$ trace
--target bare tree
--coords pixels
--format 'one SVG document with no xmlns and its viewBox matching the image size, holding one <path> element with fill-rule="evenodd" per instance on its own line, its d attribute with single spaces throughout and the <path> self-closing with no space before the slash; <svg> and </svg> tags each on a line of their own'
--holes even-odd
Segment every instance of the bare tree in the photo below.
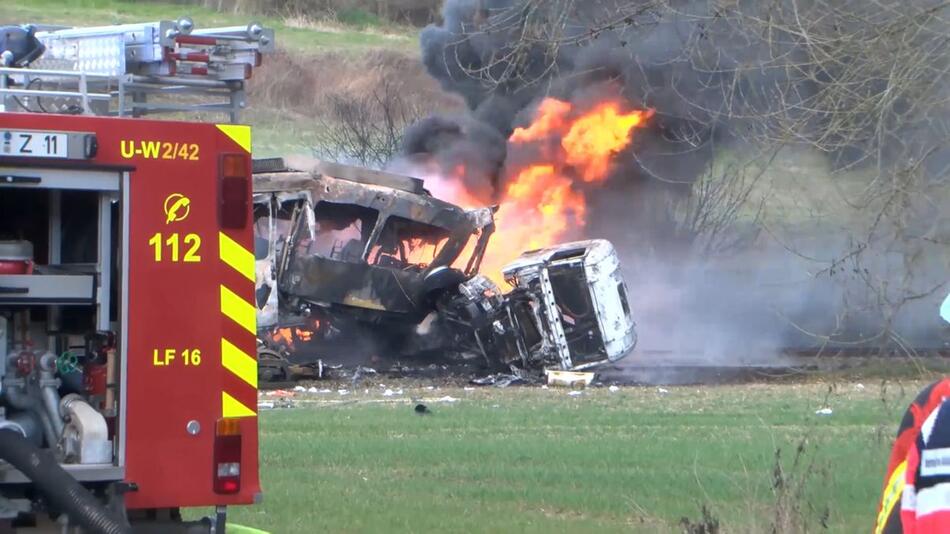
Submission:
<svg viewBox="0 0 950 534">
<path fill-rule="evenodd" d="M 757 188 L 762 184 L 764 176 L 779 150 L 774 148 L 767 153 L 757 153 L 744 158 L 724 158 L 716 164 L 709 164 L 674 210 L 680 240 L 691 244 L 694 253 L 703 258 L 709 258 L 732 253 L 745 249 L 758 238 L 760 230 L 759 225 L 767 199 L 767 191 L 762 189 L 756 197 Z"/>
<path fill-rule="evenodd" d="M 425 112 L 415 100 L 406 99 L 395 81 L 382 79 L 372 91 L 363 95 L 333 93 L 326 97 L 326 115 L 319 120 L 321 127 L 319 146 L 313 148 L 315 156 L 335 160 L 344 160 L 378 168 L 392 159 L 398 152 L 404 130 L 410 125 L 425 116 Z"/>
<path fill-rule="evenodd" d="M 463 75 L 475 81 L 482 95 L 544 92 L 554 83 L 589 74 L 576 70 L 580 49 L 601 46 L 603 53 L 626 49 L 623 69 L 607 70 L 648 106 L 657 107 L 656 120 L 668 122 L 667 132 L 684 155 L 708 147 L 709 162 L 694 176 L 683 200 L 671 206 L 683 228 L 705 255 L 741 244 L 734 232 L 739 213 L 759 213 L 768 207 L 752 191 L 778 151 L 792 146 L 825 154 L 832 165 L 826 180 L 842 208 L 857 215 L 853 224 L 841 230 L 849 244 L 832 257 L 810 257 L 790 239 L 783 241 L 789 251 L 814 262 L 813 277 L 847 277 L 841 313 L 875 317 L 880 329 L 865 336 L 910 351 L 892 323 L 905 306 L 946 289 L 945 280 L 936 280 L 950 255 L 950 233 L 944 216 L 950 209 L 950 2 L 944 0 L 769 0 L 761 2 L 644 0 L 520 0 L 498 10 L 479 9 L 447 45 L 442 60 L 448 80 Z M 723 150 L 713 144 L 723 138 L 758 158 L 722 170 Z M 655 168 L 643 164 L 641 171 L 650 179 L 665 179 Z M 860 176 L 860 191 L 836 182 Z M 662 69 L 661 84 L 651 85 L 651 76 Z M 835 332 L 814 335 L 833 340 Z"/>
</svg>

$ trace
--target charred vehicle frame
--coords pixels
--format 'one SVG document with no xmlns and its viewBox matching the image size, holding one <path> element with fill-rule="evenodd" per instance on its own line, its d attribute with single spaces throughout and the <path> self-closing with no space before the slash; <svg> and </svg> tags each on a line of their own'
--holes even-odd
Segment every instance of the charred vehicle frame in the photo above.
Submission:
<svg viewBox="0 0 950 534">
<path fill-rule="evenodd" d="M 546 367 L 579 369 L 619 359 L 634 347 L 636 336 L 616 253 L 608 241 L 598 240 L 570 243 L 525 253 L 504 269 L 505 280 L 514 288 L 507 294 L 478 271 L 495 228 L 492 207 L 467 210 L 433 197 L 416 178 L 324 162 L 313 162 L 307 170 L 289 170 L 281 160 L 263 160 L 255 163 L 254 198 L 257 271 L 257 297 L 262 379 L 288 378 L 291 364 L 314 362 L 343 365 L 368 364 L 384 356 L 394 361 L 411 357 L 423 361 L 471 361 L 493 368 L 540 369 Z M 285 350 L 304 342 L 310 351 Z"/>
</svg>

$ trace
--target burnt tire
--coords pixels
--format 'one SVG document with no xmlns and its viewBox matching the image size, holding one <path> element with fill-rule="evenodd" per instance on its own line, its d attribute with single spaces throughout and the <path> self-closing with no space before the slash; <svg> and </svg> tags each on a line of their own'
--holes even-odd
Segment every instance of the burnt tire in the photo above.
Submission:
<svg viewBox="0 0 950 534">
<path fill-rule="evenodd" d="M 258 378 L 259 382 L 278 382 L 288 380 L 289 374 L 288 363 L 286 359 L 277 352 L 270 349 L 258 349 Z"/>
</svg>

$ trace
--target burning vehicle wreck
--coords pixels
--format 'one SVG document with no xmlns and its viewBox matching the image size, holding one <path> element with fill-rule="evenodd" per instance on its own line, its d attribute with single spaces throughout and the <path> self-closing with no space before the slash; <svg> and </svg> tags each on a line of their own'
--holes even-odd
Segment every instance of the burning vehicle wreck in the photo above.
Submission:
<svg viewBox="0 0 950 534">
<path fill-rule="evenodd" d="M 526 253 L 503 269 L 504 279 L 513 289 L 506 294 L 479 270 L 495 228 L 493 207 L 465 209 L 431 196 L 421 179 L 325 162 L 311 162 L 302 170 L 289 170 L 281 159 L 255 161 L 254 192 L 260 373 L 263 380 L 291 378 L 293 368 L 309 364 L 354 366 L 413 361 L 424 363 L 464 362 L 490 369 L 584 368 L 623 357 L 634 347 L 636 336 L 617 257 L 609 241 L 599 240 L 571 243 Z"/>
</svg>

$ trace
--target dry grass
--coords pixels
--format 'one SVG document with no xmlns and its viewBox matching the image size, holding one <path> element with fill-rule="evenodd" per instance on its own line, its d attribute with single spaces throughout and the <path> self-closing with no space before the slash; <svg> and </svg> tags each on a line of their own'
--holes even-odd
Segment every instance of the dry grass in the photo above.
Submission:
<svg viewBox="0 0 950 534">
<path fill-rule="evenodd" d="M 338 51 L 310 54 L 281 51 L 269 57 L 257 72 L 249 87 L 250 112 L 246 117 L 255 129 L 255 155 L 263 157 L 297 154 L 311 154 L 311 148 L 325 142 L 327 131 L 334 121 L 332 101 L 343 97 L 356 100 L 372 96 L 385 85 L 398 93 L 404 105 L 425 115 L 442 112 L 460 112 L 465 105 L 459 97 L 443 92 L 436 81 L 429 76 L 419 58 L 394 50 L 373 49 L 357 53 Z"/>
<path fill-rule="evenodd" d="M 462 109 L 463 103 L 459 98 L 442 91 L 435 80 L 429 77 L 419 59 L 400 52 L 384 50 L 372 50 L 359 54 L 351 54 L 344 52 L 330 52 L 312 55 L 305 55 L 281 51 L 271 56 L 254 76 L 249 95 L 252 106 L 273 111 L 280 111 L 318 118 L 325 113 L 323 105 L 324 99 L 332 94 L 362 95 L 371 93 L 385 80 L 395 84 L 404 96 L 434 111 Z"/>
<path fill-rule="evenodd" d="M 329 14 L 314 16 L 308 14 L 299 13 L 282 17 L 284 27 L 330 33 L 345 33 L 353 31 L 353 27 L 341 21 Z M 361 33 L 379 36 L 395 40 L 403 40 L 407 32 L 407 28 L 388 26 L 368 26 L 361 29 Z"/>
</svg>

